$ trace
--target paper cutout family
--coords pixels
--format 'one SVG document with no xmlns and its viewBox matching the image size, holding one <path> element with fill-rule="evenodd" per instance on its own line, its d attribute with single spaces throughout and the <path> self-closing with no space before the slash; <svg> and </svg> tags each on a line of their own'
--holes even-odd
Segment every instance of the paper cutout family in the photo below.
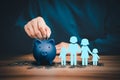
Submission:
<svg viewBox="0 0 120 80">
<path fill-rule="evenodd" d="M 77 43 L 78 41 L 76 36 L 72 36 L 70 39 L 70 43 L 68 48 L 62 47 L 61 50 L 59 57 L 60 59 L 61 57 L 61 65 L 64 66 L 66 65 L 66 54 L 70 53 L 70 63 L 71 61 L 70 65 L 72 66 L 75 65 L 73 66 L 77 65 L 77 53 L 81 53 L 82 63 L 83 67 L 84 65 L 87 66 L 88 64 L 89 53 L 93 56 L 92 61 L 93 61 L 93 65 L 97 65 L 98 59 L 101 58 L 97 55 L 98 51 L 95 47 L 92 52 L 90 51 L 89 46 L 88 48 L 89 43 L 88 39 L 85 38 L 81 40 L 81 49 Z M 51 65 L 54 59 L 55 59 L 56 53 L 55 43 L 54 39 L 44 40 L 35 39 L 34 41 L 33 50 L 33 55 L 38 65 L 39 64 L 47 64 Z"/>
<path fill-rule="evenodd" d="M 76 66 L 77 64 L 77 53 L 81 53 L 82 62 L 82 66 L 87 66 L 88 64 L 89 52 L 92 56 L 93 65 L 97 65 L 98 61 L 99 58 L 100 60 L 100 58 L 97 53 L 98 53 L 98 49 L 94 48 L 91 53 L 91 50 L 90 52 L 89 46 L 88 48 L 89 43 L 88 39 L 85 38 L 81 40 L 81 49 L 77 43 L 78 41 L 76 36 L 72 36 L 71 38 L 70 36 L 70 43 L 68 48 L 62 47 L 61 50 L 59 57 L 60 59 L 61 57 L 61 64 L 62 66 L 66 66 L 66 54 L 69 53 L 70 53 L 70 65 L 72 66 Z"/>
</svg>

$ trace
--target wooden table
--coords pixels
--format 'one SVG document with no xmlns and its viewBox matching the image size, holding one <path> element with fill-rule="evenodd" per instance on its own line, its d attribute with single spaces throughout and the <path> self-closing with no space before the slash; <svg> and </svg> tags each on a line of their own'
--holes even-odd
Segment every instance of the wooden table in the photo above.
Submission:
<svg viewBox="0 0 120 80">
<path fill-rule="evenodd" d="M 76 67 L 71 67 L 70 64 L 70 56 L 67 56 L 67 65 L 66 67 L 62 67 L 60 63 L 60 60 L 57 55 L 52 66 L 47 65 L 47 66 L 44 65 L 40 66 L 36 65 L 35 61 L 32 55 L 33 54 L 26 54 L 28 55 L 24 55 L 15 57 L 5 60 L 1 60 L 0 63 L 0 80 L 120 80 L 120 55 L 112 56 L 111 54 L 110 56 L 106 55 L 102 56 L 104 55 L 99 56 L 102 58 L 99 61 L 99 62 L 98 66 L 93 66 L 92 63 L 91 59 L 92 57 L 90 55 L 89 61 L 89 65 L 87 66 L 81 66 L 81 59 L 79 54 L 77 57 L 77 59 L 78 63 Z"/>
</svg>

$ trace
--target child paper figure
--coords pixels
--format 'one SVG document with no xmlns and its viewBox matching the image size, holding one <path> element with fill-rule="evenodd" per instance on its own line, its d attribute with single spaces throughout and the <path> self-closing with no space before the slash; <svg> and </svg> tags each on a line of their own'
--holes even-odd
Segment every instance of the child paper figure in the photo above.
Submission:
<svg viewBox="0 0 120 80">
<path fill-rule="evenodd" d="M 62 66 L 66 66 L 66 48 L 62 47 L 61 50 L 59 57 L 60 59 L 61 57 L 61 64 Z"/>
<path fill-rule="evenodd" d="M 100 58 L 97 53 L 98 53 L 98 51 L 95 47 L 92 52 L 93 54 L 92 53 L 93 59 L 92 57 L 93 65 L 97 65 L 98 59 L 100 59 Z"/>
<path fill-rule="evenodd" d="M 83 67 L 85 64 L 87 67 L 88 63 L 89 53 L 92 54 L 92 53 L 89 48 L 89 46 L 88 48 L 89 43 L 88 39 L 85 38 L 81 40 L 81 45 L 82 45 L 81 49 L 81 53 L 82 63 Z"/>
<path fill-rule="evenodd" d="M 68 49 L 69 54 L 70 52 L 71 62 L 71 66 L 76 65 L 77 65 L 77 58 L 76 60 L 77 53 L 79 49 L 79 47 L 77 43 L 78 39 L 77 41 L 77 37 L 73 36 L 70 38 L 70 43 Z"/>
</svg>

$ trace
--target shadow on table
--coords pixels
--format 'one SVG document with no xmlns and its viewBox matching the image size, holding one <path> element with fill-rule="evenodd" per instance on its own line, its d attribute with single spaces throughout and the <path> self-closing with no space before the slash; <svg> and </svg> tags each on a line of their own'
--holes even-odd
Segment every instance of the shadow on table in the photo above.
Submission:
<svg viewBox="0 0 120 80">
<path fill-rule="evenodd" d="M 84 66 L 80 65 L 83 63 L 81 61 L 77 61 L 77 65 L 75 66 L 71 66 L 69 61 L 66 62 L 66 66 L 61 66 L 61 63 L 59 62 L 53 62 L 53 64 L 51 65 L 44 65 L 46 64 L 39 65 L 34 61 L 18 61 L 14 62 L 6 65 L 11 66 L 28 66 L 27 69 L 31 69 L 36 68 L 40 69 L 43 68 L 47 69 L 56 68 L 67 68 L 65 67 L 72 68 L 83 68 L 91 66 L 93 66 L 91 61 L 90 63 L 89 61 L 88 66 Z M 98 66 L 104 66 L 104 63 L 98 63 L 97 67 Z"/>
</svg>

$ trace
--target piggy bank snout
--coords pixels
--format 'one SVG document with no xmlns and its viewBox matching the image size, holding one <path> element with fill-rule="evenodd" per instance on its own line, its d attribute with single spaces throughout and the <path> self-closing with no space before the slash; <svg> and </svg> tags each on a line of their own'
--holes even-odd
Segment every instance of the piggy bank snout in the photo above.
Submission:
<svg viewBox="0 0 120 80">
<path fill-rule="evenodd" d="M 47 52 L 45 51 L 43 51 L 41 52 L 42 56 L 47 56 Z"/>
</svg>

